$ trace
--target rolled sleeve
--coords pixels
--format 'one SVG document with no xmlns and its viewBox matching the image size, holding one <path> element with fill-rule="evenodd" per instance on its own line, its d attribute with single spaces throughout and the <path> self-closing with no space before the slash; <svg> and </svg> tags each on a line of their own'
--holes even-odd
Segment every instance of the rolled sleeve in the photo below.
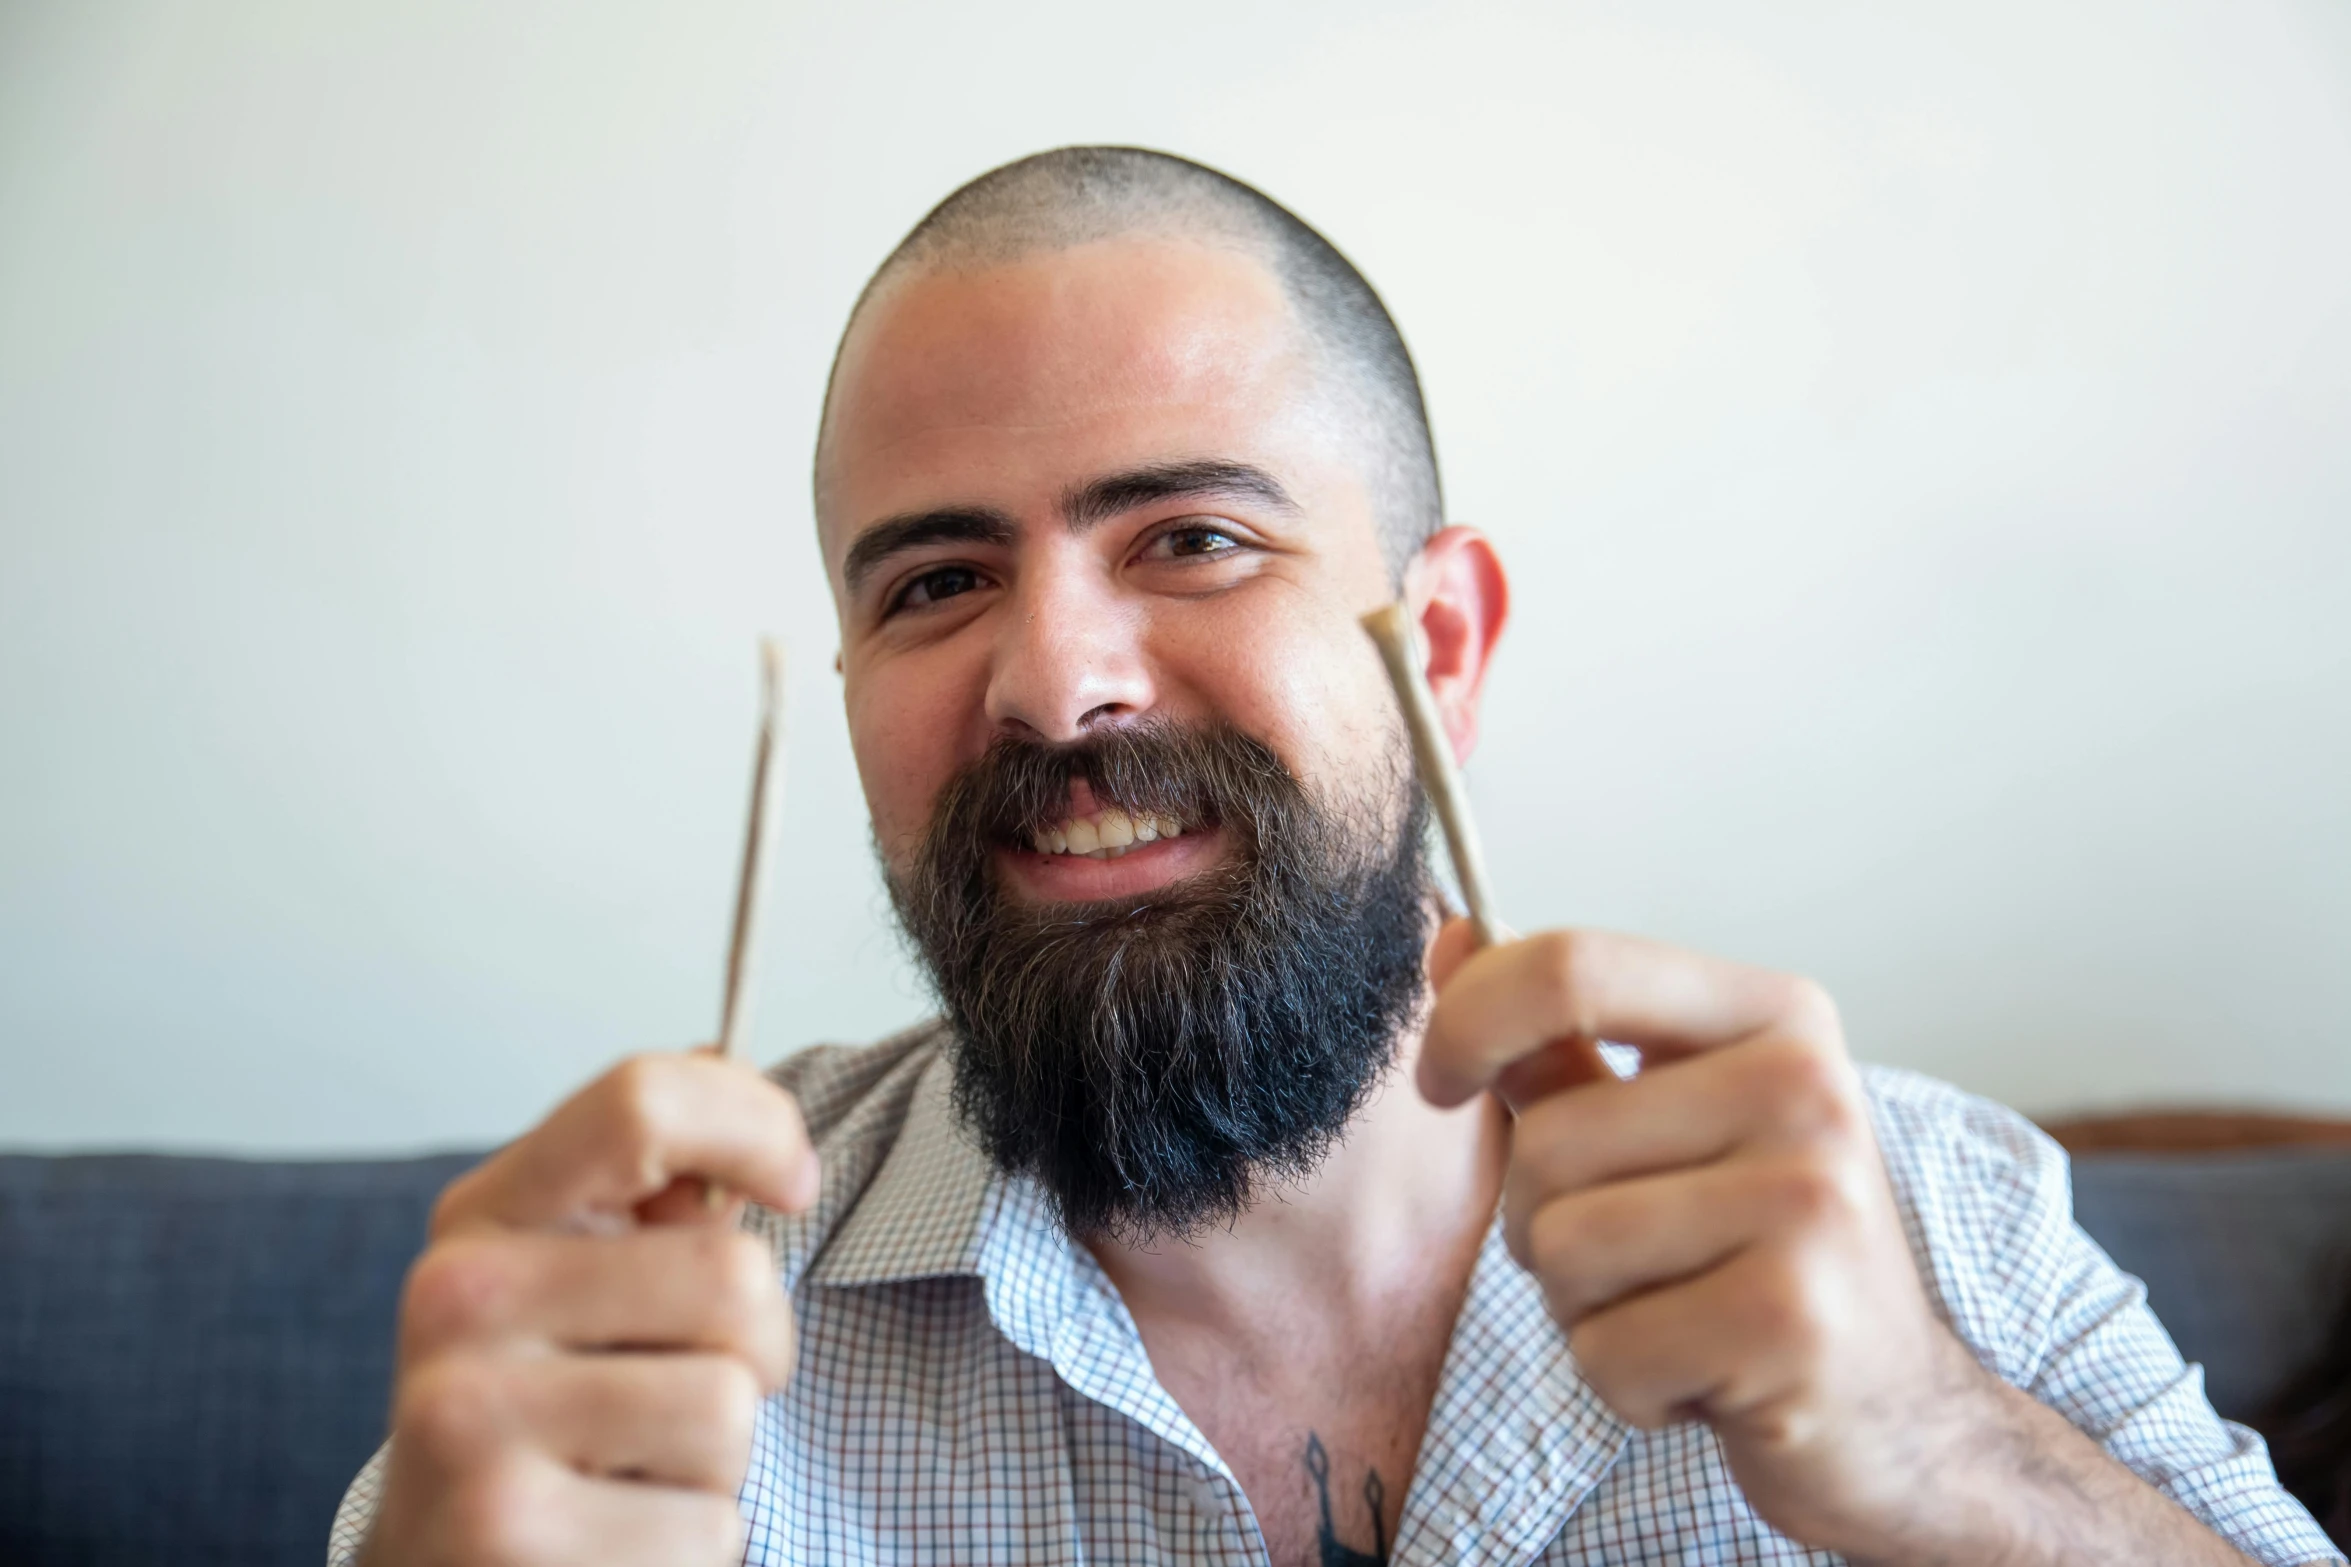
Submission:
<svg viewBox="0 0 2351 1567">
<path fill-rule="evenodd" d="M 2186 1363 L 2146 1303 L 2145 1292 L 2073 1221 L 2068 1160 L 2051 1140 L 2014 1112 L 1914 1074 L 1877 1069 L 1870 1076 L 1882 1147 L 1920 1268 L 1948 1321 L 1987 1366 L 2061 1415 L 2239 1550 L 2270 1567 L 2343 1560 L 2342 1554 L 2278 1480 L 2260 1436 L 2217 1415 L 2205 1394 L 2201 1369 Z"/>
</svg>

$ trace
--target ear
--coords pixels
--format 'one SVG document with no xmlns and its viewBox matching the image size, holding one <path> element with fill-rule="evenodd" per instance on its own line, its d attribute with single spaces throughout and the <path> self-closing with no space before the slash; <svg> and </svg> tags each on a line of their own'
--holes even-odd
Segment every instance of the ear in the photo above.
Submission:
<svg viewBox="0 0 2351 1567">
<path fill-rule="evenodd" d="M 1456 525 L 1441 530 L 1425 542 L 1405 571 L 1405 601 L 1416 622 L 1426 653 L 1425 673 L 1457 761 L 1466 762 L 1476 744 L 1483 682 L 1508 615 L 1508 583 L 1491 541 L 1474 528 Z"/>
</svg>

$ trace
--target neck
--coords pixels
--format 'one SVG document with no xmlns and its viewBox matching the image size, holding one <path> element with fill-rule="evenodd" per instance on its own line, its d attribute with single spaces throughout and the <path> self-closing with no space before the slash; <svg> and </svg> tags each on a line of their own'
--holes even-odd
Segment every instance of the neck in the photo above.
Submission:
<svg viewBox="0 0 2351 1567">
<path fill-rule="evenodd" d="M 1453 1110 L 1437 1110 L 1418 1094 L 1412 1078 L 1422 1035 L 1418 1019 L 1407 1030 L 1393 1064 L 1331 1152 L 1308 1179 L 1266 1189 L 1238 1221 L 1194 1237 L 1131 1244 L 1103 1236 L 1087 1243 L 1133 1310 L 1173 1313 L 1205 1325 L 1224 1323 L 1245 1327 L 1308 1312 L 1341 1317 L 1435 1289 L 1459 1295 L 1497 1205 L 1508 1148 L 1508 1117 L 1488 1095 Z"/>
</svg>

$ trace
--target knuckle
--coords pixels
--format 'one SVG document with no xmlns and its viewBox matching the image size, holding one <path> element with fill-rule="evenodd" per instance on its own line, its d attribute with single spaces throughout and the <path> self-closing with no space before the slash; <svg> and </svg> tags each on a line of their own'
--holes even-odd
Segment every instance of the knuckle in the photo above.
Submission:
<svg viewBox="0 0 2351 1567">
<path fill-rule="evenodd" d="M 1555 1185 L 1571 1185 L 1581 1174 L 1582 1161 L 1576 1156 L 1590 1143 L 1584 1119 L 1593 1112 L 1593 1096 L 1562 1093 L 1539 1098 L 1519 1112 L 1513 1136 L 1520 1160 L 1543 1179 Z"/>
<path fill-rule="evenodd" d="M 773 1143 L 780 1156 L 787 1162 L 814 1147 L 814 1140 L 810 1134 L 805 1114 L 797 1099 L 777 1088 L 775 1094 Z"/>
<path fill-rule="evenodd" d="M 664 1080 L 669 1063 L 659 1053 L 645 1052 L 626 1057 L 614 1066 L 607 1075 L 606 1081 L 613 1093 L 623 1102 L 639 1102 L 658 1097 L 664 1090 Z"/>
<path fill-rule="evenodd" d="M 740 1466 L 747 1461 L 754 1438 L 756 1421 L 762 1395 L 758 1381 L 750 1369 L 738 1360 L 726 1359 L 714 1365 L 698 1403 L 701 1422 L 730 1462 Z"/>
<path fill-rule="evenodd" d="M 477 1467 L 458 1481 L 450 1494 L 448 1525 L 457 1557 L 486 1567 L 519 1567 L 552 1559 L 548 1524 L 553 1510 L 543 1484 L 524 1464 L 496 1461 Z"/>
<path fill-rule="evenodd" d="M 1563 1325 L 1572 1326 L 1603 1303 L 1612 1287 L 1603 1282 L 1607 1269 L 1592 1266 L 1588 1239 L 1590 1217 L 1566 1204 L 1554 1204 L 1537 1215 L 1529 1227 L 1528 1248 L 1532 1259 L 1528 1266 L 1540 1282 L 1551 1315 Z"/>
<path fill-rule="evenodd" d="M 720 1347 L 747 1357 L 762 1374 L 779 1380 L 787 1369 L 790 1340 L 789 1311 L 771 1254 L 763 1242 L 739 1231 L 727 1231 L 708 1238 L 702 1266 L 708 1289 L 710 1331 Z"/>
<path fill-rule="evenodd" d="M 1575 1293 L 1562 1282 L 1545 1275 L 1539 1280 L 1546 1311 L 1553 1321 L 1563 1328 L 1572 1330 L 1584 1314 L 1581 1302 L 1576 1298 Z"/>
<path fill-rule="evenodd" d="M 471 1206 L 474 1194 L 483 1181 L 484 1164 L 455 1177 L 436 1197 L 430 1212 L 427 1228 L 427 1237 L 437 1240 L 451 1233 L 462 1223 L 466 1210 Z"/>
<path fill-rule="evenodd" d="M 1770 1346 L 1775 1358 L 1785 1363 L 1805 1363 L 1811 1359 L 1821 1334 L 1822 1322 L 1804 1270 L 1791 1259 L 1780 1259 L 1767 1269 L 1756 1287 L 1746 1292 L 1741 1303 L 1749 1333 L 1761 1344 Z"/>
<path fill-rule="evenodd" d="M 1563 1279 L 1578 1271 L 1575 1264 L 1590 1251 L 1590 1215 L 1584 1210 L 1588 1206 L 1554 1201 L 1535 1213 L 1528 1223 L 1526 1241 L 1530 1268 L 1547 1280 Z"/>
<path fill-rule="evenodd" d="M 1764 1070 L 1775 1099 L 1782 1101 L 1799 1101 L 1827 1092 L 1829 1088 L 1827 1065 L 1819 1051 L 1798 1037 L 1782 1035 L 1770 1040 L 1763 1054 Z"/>
<path fill-rule="evenodd" d="M 1526 1229 L 1523 1224 L 1508 1224 L 1505 1230 L 1505 1249 L 1515 1263 L 1522 1269 L 1536 1277 L 1538 1284 L 1544 1284 L 1546 1276 L 1533 1259 L 1527 1238 Z"/>
<path fill-rule="evenodd" d="M 713 1264 L 722 1298 L 732 1311 L 748 1321 L 764 1317 L 781 1298 L 781 1284 L 775 1270 L 773 1255 L 763 1241 L 742 1231 L 728 1230 L 717 1236 Z"/>
<path fill-rule="evenodd" d="M 413 1349 L 420 1350 L 479 1332 L 502 1318 L 515 1290 L 515 1267 L 501 1246 L 489 1239 L 452 1239 L 429 1248 L 411 1268 L 406 1285 L 402 1316 L 403 1340 Z"/>
<path fill-rule="evenodd" d="M 1667 1415 L 1654 1398 L 1649 1397 L 1621 1351 L 1608 1318 L 1602 1315 L 1579 1324 L 1567 1331 L 1568 1344 L 1580 1375 L 1599 1397 L 1617 1416 L 1640 1430 L 1655 1431 L 1668 1423 Z"/>
<path fill-rule="evenodd" d="M 811 1143 L 805 1111 L 797 1096 L 785 1088 L 762 1079 L 761 1083 L 773 1094 L 793 1145 L 803 1146 Z"/>
<path fill-rule="evenodd" d="M 1827 1039 L 1842 1038 L 1841 1016 L 1833 995 L 1819 980 L 1803 975 L 1784 975 L 1785 993 L 1780 1009 L 1793 1027 L 1811 1036 Z"/>
<path fill-rule="evenodd" d="M 494 1449 L 506 1427 L 504 1399 L 487 1367 L 471 1361 L 439 1363 L 403 1379 L 392 1423 L 404 1441 L 411 1442 L 439 1463 L 460 1462 Z"/>
<path fill-rule="evenodd" d="M 665 1152 L 674 1115 L 677 1063 L 657 1054 L 643 1054 L 626 1059 L 603 1079 L 599 1108 L 601 1142 L 610 1157 L 628 1169 L 639 1187 L 654 1188 L 666 1178 Z"/>
<path fill-rule="evenodd" d="M 1554 930 L 1533 939 L 1539 943 L 1540 973 L 1545 984 L 1546 999 L 1556 1022 L 1563 1032 L 1578 1035 L 1591 1033 L 1589 999 L 1594 990 L 1594 972 L 1600 958 L 1595 941 L 1585 933 L 1572 930 Z"/>
<path fill-rule="evenodd" d="M 1769 1041 L 1758 1061 L 1765 1091 L 1780 1120 L 1794 1130 L 1809 1133 L 1837 1133 L 1849 1131 L 1865 1116 L 1849 1069 L 1839 1053 L 1829 1047 L 1800 1038 L 1786 1037 Z"/>
<path fill-rule="evenodd" d="M 1604 1318 L 1596 1317 L 1576 1325 L 1567 1332 L 1568 1347 L 1575 1361 L 1578 1374 L 1614 1408 L 1616 1403 L 1611 1394 L 1618 1370 L 1618 1359 L 1612 1352 L 1610 1325 Z"/>
<path fill-rule="evenodd" d="M 1787 1161 L 1771 1178 L 1773 1204 L 1784 1218 L 1803 1228 L 1815 1227 L 1838 1218 L 1848 1207 L 1848 1192 L 1837 1171 L 1823 1161 L 1811 1157 Z"/>
<path fill-rule="evenodd" d="M 1579 1204 L 1574 1215 L 1576 1243 L 1583 1254 L 1596 1259 L 1620 1259 L 1628 1252 L 1639 1246 L 1655 1223 L 1652 1211 L 1634 1191 L 1621 1186 L 1594 1191 L 1589 1201 Z"/>
</svg>

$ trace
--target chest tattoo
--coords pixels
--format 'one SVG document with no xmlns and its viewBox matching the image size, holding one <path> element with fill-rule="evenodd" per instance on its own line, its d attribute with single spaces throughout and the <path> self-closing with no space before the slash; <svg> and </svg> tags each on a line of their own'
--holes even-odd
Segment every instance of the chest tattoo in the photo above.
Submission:
<svg viewBox="0 0 2351 1567">
<path fill-rule="evenodd" d="M 1317 1491 L 1319 1506 L 1319 1567 L 1360 1567 L 1387 1562 L 1388 1552 L 1384 1518 L 1384 1485 L 1376 1469 L 1368 1469 L 1361 1493 L 1369 1515 L 1373 1546 L 1368 1554 L 1340 1541 L 1335 1532 L 1330 1484 L 1330 1460 L 1318 1434 L 1310 1432 L 1303 1460 Z"/>
</svg>

